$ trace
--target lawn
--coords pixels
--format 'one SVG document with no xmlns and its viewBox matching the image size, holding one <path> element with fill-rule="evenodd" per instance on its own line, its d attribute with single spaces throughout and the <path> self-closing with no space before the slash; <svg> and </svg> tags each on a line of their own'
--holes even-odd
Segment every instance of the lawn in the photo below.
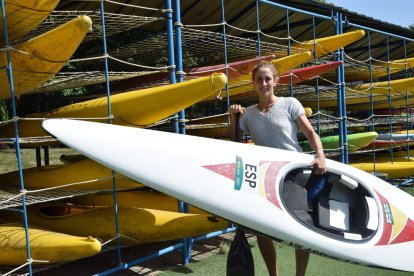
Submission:
<svg viewBox="0 0 414 276">
<path fill-rule="evenodd" d="M 311 256 L 307 271 L 307 275 L 314 276 L 312 275 L 329 276 L 333 275 L 338 276 L 347 276 L 351 275 L 360 276 L 372 275 L 379 276 L 388 276 L 393 275 L 397 276 L 408 275 L 414 275 L 412 273 L 372 268 L 358 265 L 350 264 L 314 255 Z M 227 254 L 216 254 L 197 262 L 193 262 L 186 266 L 181 266 L 162 273 L 160 275 L 167 276 L 181 275 L 188 274 L 201 275 L 205 276 L 210 275 L 225 275 L 226 269 Z M 294 253 L 294 249 L 291 247 L 277 243 L 277 250 L 280 275 L 295 275 Z M 256 241 L 250 242 L 254 260 L 255 275 L 268 275 L 265 265 L 261 256 Z"/>
</svg>

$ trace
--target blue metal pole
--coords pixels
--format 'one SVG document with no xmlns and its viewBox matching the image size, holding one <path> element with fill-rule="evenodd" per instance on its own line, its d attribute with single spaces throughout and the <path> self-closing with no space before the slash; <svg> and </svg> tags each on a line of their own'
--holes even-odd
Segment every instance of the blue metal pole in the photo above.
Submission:
<svg viewBox="0 0 414 276">
<path fill-rule="evenodd" d="M 337 95 L 338 115 L 339 119 L 340 117 L 339 126 L 339 141 L 340 153 L 341 162 L 344 163 L 344 153 L 343 148 L 344 142 L 342 134 L 343 130 L 342 119 L 343 114 L 342 109 L 342 103 L 341 105 L 342 100 L 341 87 L 343 86 L 340 67 L 339 66 L 336 70 L 338 87 L 337 90 Z M 339 27 L 340 23 L 339 18 L 339 14 L 337 11 L 335 18 L 336 34 L 340 33 Z M 339 54 L 337 60 L 339 61 L 341 60 Z"/>
<path fill-rule="evenodd" d="M 370 36 L 371 32 L 369 30 L 367 33 L 368 43 L 369 63 L 370 81 L 371 85 L 373 81 L 372 74 L 372 64 L 371 49 L 371 45 Z M 371 86 L 370 93 L 370 102 L 371 108 L 369 113 L 372 117 L 371 121 L 371 125 L 370 129 L 373 131 L 375 130 L 374 117 L 373 118 L 374 112 L 373 113 L 374 108 L 373 93 L 372 88 Z M 375 152 L 375 144 L 373 144 L 373 159 L 374 173 L 376 164 L 375 161 L 376 157 Z"/>
<path fill-rule="evenodd" d="M 175 39 L 176 43 L 176 62 L 177 69 L 176 67 L 177 82 L 183 82 L 183 75 L 184 73 L 183 68 L 182 55 L 181 24 L 181 19 L 180 0 L 174 0 L 174 11 L 173 15 L 174 21 Z M 179 112 L 178 117 L 179 133 L 184 134 L 186 134 L 185 123 L 185 110 L 183 110 Z"/>
<path fill-rule="evenodd" d="M 100 11 L 102 28 L 103 44 L 104 59 L 105 73 L 106 84 L 107 102 L 107 111 L 109 118 L 108 123 L 112 125 L 112 119 L 111 100 L 110 96 L 111 96 L 109 80 L 109 74 L 108 55 L 107 51 L 106 32 L 105 23 L 104 4 L 104 0 L 100 0 Z M 113 206 L 115 221 L 115 227 L 117 238 L 117 263 L 120 264 L 122 263 L 121 254 L 120 248 L 121 248 L 120 238 L 119 225 L 119 218 L 117 200 L 116 189 L 117 191 L 116 184 L 116 172 L 112 171 L 113 196 L 114 208 Z"/>
<path fill-rule="evenodd" d="M 344 154 L 343 160 L 345 164 L 348 164 L 348 144 L 347 137 L 346 106 L 346 101 L 345 80 L 344 58 L 344 51 L 342 47 L 339 52 L 340 54 L 340 61 L 344 62 L 340 65 L 341 88 L 341 92 L 340 90 L 341 96 L 342 114 L 341 119 L 342 125 L 343 147 L 343 156 Z M 340 13 L 339 16 L 339 20 L 338 24 L 339 30 L 339 34 L 343 33 L 342 13 Z"/>
<path fill-rule="evenodd" d="M 288 36 L 289 37 L 288 42 L 288 55 L 292 54 L 291 53 L 291 36 L 290 27 L 289 14 L 289 10 L 286 10 L 286 20 Z M 293 77 L 290 73 L 289 88 L 290 96 L 293 97 Z"/>
<path fill-rule="evenodd" d="M 319 114 L 320 106 L 319 87 L 319 77 L 316 77 L 315 89 L 315 93 L 317 100 L 317 111 Z M 313 32 L 313 36 L 314 42 L 316 39 L 316 33 L 315 18 L 313 15 L 312 20 Z M 317 132 L 320 137 L 320 116 L 318 113 L 317 118 Z M 317 56 L 316 49 L 317 51 L 316 44 L 314 46 L 314 64 L 317 65 Z"/>
<path fill-rule="evenodd" d="M 167 42 L 168 57 L 169 67 L 169 79 L 171 84 L 175 84 L 176 82 L 176 71 L 174 54 L 174 50 L 173 19 L 173 15 L 172 4 L 171 0 L 166 0 L 164 1 L 165 11 L 166 26 Z M 179 129 L 178 122 L 174 120 L 173 125 L 173 129 L 175 133 L 179 133 Z"/>
<path fill-rule="evenodd" d="M 259 7 L 259 0 L 256 0 L 256 16 L 257 34 L 257 49 L 258 57 L 262 56 L 261 55 L 261 43 L 260 28 L 260 24 Z"/>
<path fill-rule="evenodd" d="M 12 109 L 12 113 L 13 119 L 17 117 L 15 97 L 14 91 L 13 74 L 11 59 L 10 50 L 8 31 L 7 24 L 5 9 L 4 0 L 0 0 L 1 5 L 2 19 L 4 31 L 5 46 L 6 50 L 7 62 L 6 70 L 8 78 L 10 89 L 11 101 Z M 18 124 L 17 120 L 14 121 L 15 141 L 15 146 L 18 166 L 20 183 L 20 187 L 21 191 L 25 191 L 24 184 L 22 169 L 21 154 L 19 141 Z M 26 254 L 28 260 L 31 260 L 31 253 L 29 237 L 28 229 L 28 225 L 26 205 L 26 196 L 24 192 L 22 195 L 22 216 L 23 226 L 25 230 Z M 28 267 L 29 275 L 32 275 L 32 264 L 29 262 Z"/>
<path fill-rule="evenodd" d="M 393 36 L 391 37 L 403 39 L 412 42 L 414 42 L 414 39 L 412 39 L 398 35 L 394 34 L 368 27 L 353 23 L 349 22 L 344 22 L 348 25 L 352 27 L 358 28 L 359 29 L 363 29 L 368 31 L 372 31 L 379 34 L 383 34 L 389 36 Z"/>
<path fill-rule="evenodd" d="M 225 7 L 224 0 L 221 0 L 221 16 L 223 24 L 222 29 L 223 46 L 224 50 L 224 62 L 226 66 L 225 71 L 226 76 L 228 76 L 228 66 L 227 68 L 228 62 L 227 50 L 226 33 L 226 25 L 224 24 L 225 20 Z M 230 103 L 230 99 L 228 82 L 227 81 L 225 86 L 226 94 L 226 102 L 227 110 L 229 109 Z M 228 117 L 228 124 L 230 124 L 230 114 Z"/>
<path fill-rule="evenodd" d="M 177 67 L 176 72 L 178 78 L 177 82 L 183 82 L 183 78 L 184 70 L 183 72 L 182 52 L 181 29 L 181 17 L 180 0 L 174 0 L 174 10 L 173 17 L 175 34 L 176 48 L 176 57 L 175 63 Z M 184 246 L 183 247 L 182 262 L 184 266 L 189 263 L 191 259 L 191 248 L 192 246 L 190 238 L 184 238 L 183 241 Z M 185 110 L 183 110 L 178 113 L 178 125 L 180 134 L 186 134 L 185 125 Z M 182 201 L 178 201 L 179 211 L 187 213 L 189 212 L 189 208 L 188 204 Z"/>
</svg>

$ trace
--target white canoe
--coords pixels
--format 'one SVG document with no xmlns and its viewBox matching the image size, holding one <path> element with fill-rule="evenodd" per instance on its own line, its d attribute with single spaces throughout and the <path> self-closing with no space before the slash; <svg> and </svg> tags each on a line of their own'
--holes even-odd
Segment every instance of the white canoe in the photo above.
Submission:
<svg viewBox="0 0 414 276">
<path fill-rule="evenodd" d="M 332 160 L 327 160 L 326 182 L 314 181 L 307 166 L 314 159 L 311 155 L 219 140 L 140 129 L 88 122 L 59 119 L 45 120 L 42 126 L 63 143 L 83 154 L 137 181 L 236 223 L 255 230 L 292 246 L 334 259 L 376 267 L 407 271 L 414 271 L 414 263 L 410 254 L 414 251 L 414 197 L 368 173 Z M 315 197 L 308 204 L 309 196 Z"/>
</svg>

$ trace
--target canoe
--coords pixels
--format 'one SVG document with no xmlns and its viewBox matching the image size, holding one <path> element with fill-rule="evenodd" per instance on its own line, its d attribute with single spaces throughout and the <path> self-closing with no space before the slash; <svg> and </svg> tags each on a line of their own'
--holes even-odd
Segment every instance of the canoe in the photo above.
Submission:
<svg viewBox="0 0 414 276">
<path fill-rule="evenodd" d="M 12 46 L 14 50 L 10 52 L 12 64 L 14 91 L 15 96 L 23 95 L 39 87 L 48 80 L 62 68 L 72 56 L 79 46 L 85 36 L 92 29 L 92 22 L 89 16 L 80 16 L 50 31 L 21 43 Z M 10 87 L 5 69 L 0 72 L 0 99 L 5 99 L 10 98 Z M 0 57 L 0 66 L 4 68 L 7 64 L 7 56 L 6 52 L 1 52 Z"/>
<path fill-rule="evenodd" d="M 291 84 L 297 84 L 316 77 L 333 70 L 340 66 L 344 62 L 340 61 L 336 61 L 334 62 L 329 62 L 322 64 L 311 66 L 300 68 L 292 69 L 287 72 L 280 74 L 279 80 L 278 84 L 283 84 L 287 85 Z M 251 74 L 247 76 L 243 76 L 243 78 L 240 77 L 236 80 L 242 80 L 252 82 Z M 275 64 L 274 59 L 273 64 Z"/>
<path fill-rule="evenodd" d="M 172 197 L 153 190 L 130 190 L 126 191 L 117 191 L 117 207 L 129 208 L 132 207 L 153 209 L 174 212 L 178 212 L 178 200 Z M 105 206 L 114 206 L 113 192 L 106 192 L 104 193 L 100 193 L 74 197 L 65 199 L 65 202 L 80 205 Z M 198 214 L 205 214 L 207 213 L 193 206 L 189 206 L 189 213 Z"/>
<path fill-rule="evenodd" d="M 298 66 L 310 60 L 312 56 L 310 51 L 303 52 L 291 55 L 276 59 L 274 59 L 271 61 L 279 74 L 285 74 L 289 72 L 293 68 Z M 233 97 L 248 92 L 252 92 L 253 88 L 252 81 L 252 77 L 251 73 L 247 74 L 244 74 L 237 77 L 229 80 L 229 88 L 228 92 L 230 97 Z M 217 97 L 213 95 L 204 99 L 203 101 L 212 101 L 217 99 Z M 224 97 L 226 91 L 223 91 L 219 97 Z"/>
<path fill-rule="evenodd" d="M 370 81 L 372 76 L 372 80 L 375 80 L 381 77 L 388 75 L 388 69 L 390 74 L 393 74 L 401 71 L 407 68 L 408 69 L 414 67 L 414 58 L 409 58 L 405 59 L 393 60 L 389 62 L 373 62 L 371 72 L 369 70 L 368 63 L 362 65 L 352 66 L 345 66 L 345 82 L 366 81 Z M 336 74 L 328 74 L 323 78 L 336 82 Z"/>
<path fill-rule="evenodd" d="M 224 229 L 227 227 L 227 222 L 211 215 L 182 213 L 142 208 L 126 208 L 120 207 L 118 210 L 119 231 L 121 235 L 121 245 L 128 245 L 172 240 L 188 237 L 197 236 Z M 27 206 L 28 219 L 30 222 L 54 231 L 71 235 L 84 236 L 92 236 L 107 242 L 116 236 L 114 215 L 112 207 L 100 206 L 91 206 L 75 205 L 58 202 L 55 203 L 45 203 Z M 17 219 L 20 217 L 7 211 L 1 211 L 1 215 L 8 215 L 12 219 Z"/>
<path fill-rule="evenodd" d="M 33 30 L 44 21 L 49 14 L 53 11 L 59 2 L 59 0 L 41 0 L 37 1 L 19 0 L 5 0 L 4 3 L 5 7 L 6 19 L 9 42 L 22 37 L 26 34 Z M 4 29 L 3 22 L 1 19 L 0 24 L 0 35 L 1 47 L 5 46 L 4 45 Z"/>
<path fill-rule="evenodd" d="M 302 82 L 306 80 L 309 80 L 325 73 L 333 70 L 340 66 L 343 62 L 341 61 L 337 61 L 335 62 L 329 62 L 322 64 L 306 67 L 297 69 L 293 69 L 290 74 L 282 75 L 281 75 L 279 80 L 279 84 L 290 84 L 291 82 L 291 75 L 292 77 L 292 84 L 297 84 Z"/>
<path fill-rule="evenodd" d="M 393 162 L 385 160 L 381 160 L 381 158 L 378 158 L 375 163 L 375 167 L 373 161 L 361 162 L 354 162 L 349 165 L 364 171 L 371 173 L 375 172 L 387 174 L 389 178 L 393 179 L 396 178 L 401 178 L 410 176 L 414 176 L 414 161 L 407 161 L 406 159 L 398 162 L 399 158 L 395 158 L 395 161 Z"/>
<path fill-rule="evenodd" d="M 400 79 L 388 81 L 377 82 L 361 84 L 353 86 L 348 86 L 348 89 L 358 91 L 370 93 L 372 89 L 372 93 L 388 95 L 390 93 L 391 95 L 400 94 L 404 94 L 407 92 L 413 92 L 412 88 L 414 84 L 414 78 L 406 78 L 404 79 Z"/>
<path fill-rule="evenodd" d="M 414 140 L 400 140 L 396 141 L 390 140 L 380 140 L 378 139 L 374 141 L 365 148 L 363 149 L 367 150 L 371 150 L 375 145 L 375 149 L 384 149 L 397 148 L 410 146 L 414 145 Z"/>
<path fill-rule="evenodd" d="M 92 190 L 96 191 L 103 190 L 113 190 L 112 171 L 98 163 L 89 159 L 85 159 L 80 161 L 64 165 L 53 165 L 23 169 L 23 176 L 25 188 L 29 190 L 35 190 L 55 187 L 58 190 L 77 190 L 81 191 Z M 20 189 L 19 175 L 19 171 L 8 172 L 0 175 L 0 187 L 6 187 L 12 189 Z M 117 190 L 132 189 L 144 186 L 122 175 L 116 174 L 116 180 Z M 77 185 L 65 186 L 71 184 L 79 183 Z M 57 186 L 63 186 L 60 188 Z"/>
<path fill-rule="evenodd" d="M 272 61 L 272 62 L 279 72 L 285 73 L 289 71 L 293 68 L 311 60 L 312 56 L 311 51 L 304 51 L 299 53 L 276 59 L 274 59 L 275 55 L 270 55 L 248 59 L 227 63 L 229 86 L 239 85 L 244 82 L 251 82 L 251 73 L 259 60 Z M 119 85 L 114 87 L 133 87 L 136 85 L 169 79 L 169 72 L 161 72 L 159 73 L 149 74 L 128 79 L 124 81 Z M 187 77 L 199 77 L 208 75 L 214 73 L 225 73 L 226 64 L 221 64 L 217 65 L 205 66 L 183 69 Z"/>
<path fill-rule="evenodd" d="M 265 56 L 231 62 L 227 64 L 228 69 L 228 73 L 227 77 L 229 80 L 240 76 L 244 74 L 250 74 L 255 66 L 259 60 L 263 60 L 270 61 L 275 58 L 274 54 Z M 169 72 L 159 72 L 155 73 L 147 74 L 131 78 L 121 82 L 121 87 L 133 87 L 140 84 L 165 80 L 169 80 Z M 213 73 L 225 73 L 226 64 L 215 65 L 189 68 L 184 69 L 186 76 L 190 76 L 198 77 L 210 75 Z"/>
<path fill-rule="evenodd" d="M 96 239 L 89 236 L 85 237 L 81 237 L 64 234 L 47 230 L 31 224 L 28 230 L 29 234 L 30 252 L 33 261 L 33 265 L 38 265 L 77 260 L 95 255 L 99 253 L 101 249 L 101 243 Z M 0 266 L 17 266 L 22 265 L 27 262 L 27 257 L 25 235 L 25 231 L 20 222 L 14 223 L 0 224 Z M 46 262 L 35 262 L 37 261 L 48 261 Z"/>
<path fill-rule="evenodd" d="M 281 74 L 279 81 L 279 87 L 282 87 L 284 85 L 297 84 L 310 79 L 314 78 L 332 70 L 333 70 L 343 63 L 341 62 L 328 62 L 324 64 L 317 65 L 294 69 L 290 70 L 288 73 Z M 252 81 L 251 75 L 244 75 L 242 76 L 230 81 L 231 86 L 229 92 L 230 96 L 234 99 L 241 97 L 247 97 L 256 95 Z M 213 100 L 210 97 L 209 100 Z"/>
<path fill-rule="evenodd" d="M 345 77 L 346 81 L 352 81 L 367 80 L 369 81 L 371 77 L 374 79 L 391 74 L 392 74 L 414 67 L 414 58 L 408 58 L 406 59 L 393 60 L 389 62 L 379 62 L 373 63 L 372 67 L 373 69 L 371 73 L 369 71 L 367 67 L 366 70 L 361 70 L 360 68 L 355 72 L 348 72 L 345 69 Z"/>
<path fill-rule="evenodd" d="M 202 100 L 210 95 L 214 95 L 225 86 L 227 80 L 224 74 L 220 73 L 179 83 L 157 87 L 127 92 L 110 96 L 112 114 L 114 118 L 112 122 L 116 124 L 140 127 L 154 123 L 190 106 Z M 62 107 L 50 112 L 32 114 L 26 118 L 100 118 L 107 117 L 108 112 L 107 103 L 107 96 L 87 101 L 73 104 Z M 49 135 L 41 129 L 39 120 L 23 120 L 19 122 L 19 137 L 35 137 Z M 9 124 L 0 128 L 0 137 L 14 137 L 14 132 L 13 125 Z"/>
<path fill-rule="evenodd" d="M 355 133 L 347 135 L 348 149 L 350 151 L 356 151 L 362 148 L 367 146 L 371 143 L 377 138 L 378 134 L 377 132 L 365 132 L 361 133 Z M 335 150 L 339 149 L 339 135 L 334 136 L 320 137 L 324 150 Z M 303 151 L 307 152 L 312 151 L 309 141 L 301 141 L 299 143 L 303 150 Z"/>
<path fill-rule="evenodd" d="M 157 131 L 73 120 L 57 119 L 43 121 L 43 127 L 65 145 L 156 190 L 170 195 L 237 224 L 254 230 L 289 245 L 323 256 L 364 265 L 414 272 L 414 264 L 410 255 L 414 248 L 414 198 L 405 192 L 370 174 L 350 166 L 327 159 L 327 173 L 322 177 L 313 174 L 308 165 L 315 157 L 307 154 L 245 144 Z M 116 149 L 108 145 L 117 145 Z"/>
<path fill-rule="evenodd" d="M 291 47 L 296 48 L 305 49 L 313 51 L 316 50 L 317 57 L 319 57 L 330 53 L 340 48 L 344 47 L 353 43 L 365 36 L 365 30 L 356 30 L 349 32 L 345 33 L 326 37 L 322 38 L 318 38 L 314 40 L 312 40 L 296 43 Z"/>
<path fill-rule="evenodd" d="M 379 133 L 377 139 L 380 140 L 384 140 L 401 141 L 410 140 L 414 140 L 414 133 L 407 133 L 407 131 L 404 131 L 400 133 Z"/>
<path fill-rule="evenodd" d="M 390 103 L 388 100 L 388 96 L 386 95 L 375 95 L 374 98 L 374 102 L 373 109 L 388 108 L 404 108 L 408 106 L 412 106 L 414 103 L 414 97 L 413 97 L 409 95 L 408 100 L 405 99 L 405 95 L 393 95 Z M 358 103 L 354 102 L 354 103 L 347 104 L 347 110 L 368 110 L 372 108 L 369 99 L 369 95 L 366 95 L 367 99 L 365 101 L 361 101 Z"/>
</svg>

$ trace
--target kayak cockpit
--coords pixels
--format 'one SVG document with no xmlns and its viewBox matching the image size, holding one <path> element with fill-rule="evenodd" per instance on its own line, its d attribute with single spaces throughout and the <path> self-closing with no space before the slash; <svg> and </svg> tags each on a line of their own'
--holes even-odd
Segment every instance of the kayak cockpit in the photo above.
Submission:
<svg viewBox="0 0 414 276">
<path fill-rule="evenodd" d="M 291 215 L 303 224 L 312 229 L 334 238 L 352 241 L 360 241 L 368 239 L 373 236 L 378 227 L 378 211 L 376 203 L 370 192 L 355 180 L 347 176 L 328 172 L 323 175 L 316 175 L 310 168 L 297 168 L 288 173 L 280 185 L 282 201 Z"/>
</svg>

